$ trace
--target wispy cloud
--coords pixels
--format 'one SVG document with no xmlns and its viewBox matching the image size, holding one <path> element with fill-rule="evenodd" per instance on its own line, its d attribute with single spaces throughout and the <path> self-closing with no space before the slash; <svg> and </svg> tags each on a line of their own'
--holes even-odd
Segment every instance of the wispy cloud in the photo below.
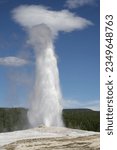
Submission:
<svg viewBox="0 0 117 150">
<path fill-rule="evenodd" d="M 4 57 L 0 58 L 0 65 L 9 66 L 15 66 L 13 67 L 23 66 L 29 63 L 28 61 L 17 57 L 8 56 L 10 57 Z"/>
<path fill-rule="evenodd" d="M 95 4 L 96 0 L 67 0 L 65 4 L 65 8 L 66 7 L 70 9 L 72 9 L 80 7 L 86 5 L 90 5 Z"/>
<path fill-rule="evenodd" d="M 86 108 L 94 110 L 99 110 L 100 109 L 99 106 L 100 108 L 99 100 L 95 100 L 84 102 L 85 101 L 73 100 L 63 100 L 63 107 L 66 108 Z"/>
</svg>

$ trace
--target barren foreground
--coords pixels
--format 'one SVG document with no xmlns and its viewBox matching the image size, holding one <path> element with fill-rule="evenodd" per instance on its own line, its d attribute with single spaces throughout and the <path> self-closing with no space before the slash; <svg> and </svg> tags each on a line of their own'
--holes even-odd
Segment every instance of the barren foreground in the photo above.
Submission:
<svg viewBox="0 0 117 150">
<path fill-rule="evenodd" d="M 0 136 L 0 150 L 99 150 L 99 133 L 91 132 L 80 130 L 71 129 L 63 128 L 56 128 L 52 127 L 54 128 L 38 128 L 21 131 L 19 131 L 8 133 L 1 133 Z"/>
</svg>

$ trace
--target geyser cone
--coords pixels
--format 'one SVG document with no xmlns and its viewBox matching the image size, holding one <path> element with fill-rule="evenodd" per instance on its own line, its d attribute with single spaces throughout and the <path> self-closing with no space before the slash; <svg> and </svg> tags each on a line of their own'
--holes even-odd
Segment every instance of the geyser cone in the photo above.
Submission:
<svg viewBox="0 0 117 150">
<path fill-rule="evenodd" d="M 63 126 L 62 119 L 62 108 L 60 104 L 62 99 L 59 81 L 59 74 L 57 65 L 57 61 L 54 50 L 53 42 L 53 38 L 52 33 L 48 26 L 44 24 L 41 24 L 30 29 L 29 32 L 29 41 L 30 43 L 33 47 L 35 51 L 36 61 L 36 79 L 35 83 L 34 92 L 33 96 L 31 100 L 31 105 L 28 113 L 28 117 L 31 124 L 33 126 L 41 125 L 42 124 L 46 126 Z"/>
</svg>

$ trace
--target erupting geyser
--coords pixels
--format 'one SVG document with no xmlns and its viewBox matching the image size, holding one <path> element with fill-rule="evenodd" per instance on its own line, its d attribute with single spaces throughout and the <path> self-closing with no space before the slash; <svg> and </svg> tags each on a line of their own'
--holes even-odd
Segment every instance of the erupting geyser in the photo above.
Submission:
<svg viewBox="0 0 117 150">
<path fill-rule="evenodd" d="M 59 31 L 69 32 L 74 30 L 77 29 L 82 29 L 87 26 L 92 24 L 91 22 L 83 18 L 76 16 L 72 13 L 67 10 L 56 11 L 48 10 L 49 9 L 43 6 L 35 5 L 27 6 L 29 5 L 23 5 L 13 10 L 13 18 L 24 27 L 28 33 L 29 37 L 29 42 L 32 46 L 35 52 L 36 60 L 36 76 L 35 85 L 34 89 L 33 96 L 30 102 L 30 106 L 28 114 L 29 121 L 32 126 L 44 125 L 47 126 L 63 126 L 62 117 L 62 110 L 61 103 L 62 97 L 59 82 L 59 75 L 56 56 L 54 50 L 53 41 L 56 36 L 57 36 Z"/>
<path fill-rule="evenodd" d="M 54 50 L 52 33 L 48 26 L 44 24 L 42 24 L 31 28 L 29 34 L 29 38 L 30 42 L 34 48 L 36 56 L 36 79 L 34 93 L 33 97 L 34 101 L 31 101 L 31 107 L 29 110 L 28 115 L 31 125 L 37 125 L 42 124 L 46 126 L 61 126 L 63 125 L 61 117 L 62 109 L 60 105 L 61 98 L 61 93 L 59 83 L 59 75 L 58 71 L 57 62 Z"/>
</svg>

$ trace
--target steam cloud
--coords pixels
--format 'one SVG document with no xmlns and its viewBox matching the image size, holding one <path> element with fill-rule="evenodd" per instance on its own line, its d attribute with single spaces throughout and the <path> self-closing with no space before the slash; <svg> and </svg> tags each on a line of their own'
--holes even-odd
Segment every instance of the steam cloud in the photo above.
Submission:
<svg viewBox="0 0 117 150">
<path fill-rule="evenodd" d="M 59 34 L 57 33 L 60 31 L 68 32 L 72 31 L 76 29 L 82 29 L 87 26 L 92 24 L 91 22 L 83 18 L 76 16 L 72 13 L 67 10 L 57 11 L 48 10 L 46 7 L 33 5 L 29 6 L 28 5 L 24 5 L 17 8 L 13 10 L 13 16 L 14 20 L 24 27 L 28 33 L 29 37 L 29 42 L 33 47 L 35 52 L 36 58 L 36 78 L 33 96 L 30 102 L 30 106 L 29 110 L 28 115 L 29 120 L 32 126 L 36 126 L 40 124 L 44 124 L 46 126 L 63 126 L 62 118 L 61 117 L 62 112 L 62 108 L 61 104 L 62 96 L 60 88 L 59 77 L 59 73 L 57 65 L 57 61 L 54 49 L 53 43 L 55 36 Z"/>
<path fill-rule="evenodd" d="M 48 10 L 46 7 L 34 5 L 29 6 L 25 5 L 23 6 L 21 6 L 13 10 L 13 18 L 19 23 L 23 26 L 27 28 L 30 28 L 40 24 L 45 24 L 49 27 L 51 31 L 54 35 L 58 33 L 59 31 L 70 32 L 76 29 L 82 29 L 86 27 L 88 25 L 89 25 L 93 24 L 89 21 L 85 19 L 78 16 L 76 16 L 72 13 L 67 10 L 55 11 Z"/>
</svg>

